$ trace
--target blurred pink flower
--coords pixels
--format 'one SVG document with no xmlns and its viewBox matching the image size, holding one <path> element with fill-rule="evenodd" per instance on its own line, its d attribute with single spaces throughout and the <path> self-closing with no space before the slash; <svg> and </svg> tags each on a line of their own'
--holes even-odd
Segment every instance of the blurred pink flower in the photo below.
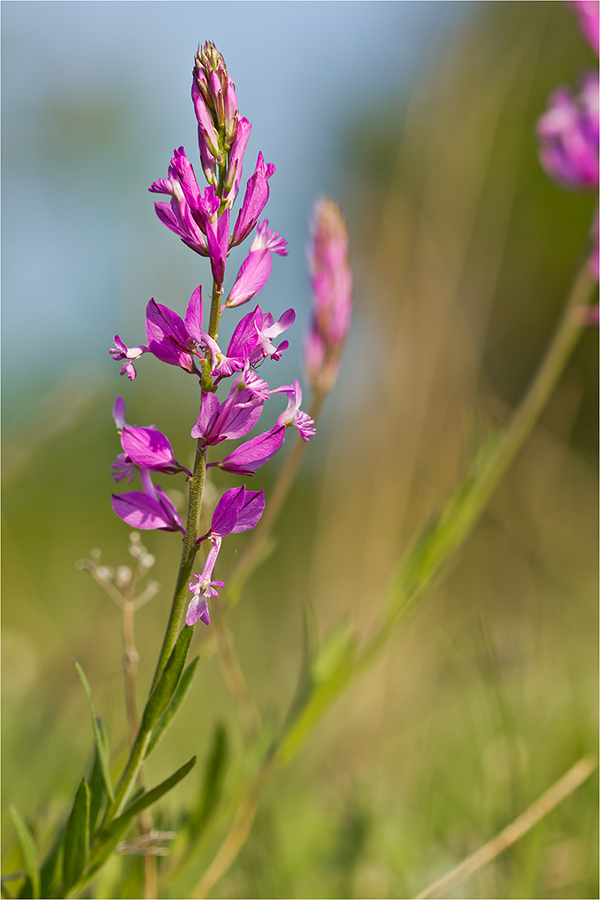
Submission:
<svg viewBox="0 0 600 900">
<path fill-rule="evenodd" d="M 310 329 L 305 341 L 305 363 L 309 379 L 313 388 L 326 392 L 330 390 L 336 379 L 339 368 L 341 356 L 350 325 L 352 306 L 352 275 L 348 254 L 348 236 L 345 221 L 337 205 L 331 199 L 321 199 L 316 206 L 312 229 L 312 241 L 309 247 L 309 258 L 313 291 L 313 311 Z"/>
<path fill-rule="evenodd" d="M 564 187 L 577 190 L 595 190 L 598 186 L 599 163 L 598 159 L 599 141 L 599 82 L 597 73 L 587 73 L 582 79 L 581 92 L 575 97 L 565 88 L 558 88 L 550 97 L 548 109 L 538 120 L 537 131 L 540 142 L 539 159 L 546 172 Z"/>
<path fill-rule="evenodd" d="M 599 19 L 599 0 L 574 0 L 569 4 L 578 16 L 581 29 L 588 42 L 598 55 L 599 52 L 599 44 L 600 40 L 599 33 L 600 28 Z"/>
</svg>

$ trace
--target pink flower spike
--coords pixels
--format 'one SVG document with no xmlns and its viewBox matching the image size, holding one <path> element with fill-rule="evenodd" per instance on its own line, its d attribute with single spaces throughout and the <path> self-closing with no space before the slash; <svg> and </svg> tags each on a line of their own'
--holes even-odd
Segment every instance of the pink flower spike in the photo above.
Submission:
<svg viewBox="0 0 600 900">
<path fill-rule="evenodd" d="M 343 350 L 350 324 L 352 305 L 352 275 L 348 255 L 348 235 L 346 225 L 340 210 L 334 202 L 325 198 L 317 202 L 312 229 L 312 240 L 308 251 L 313 292 L 313 306 L 311 326 L 305 341 L 305 365 L 311 386 L 320 393 L 327 393 L 335 383 Z"/>
<path fill-rule="evenodd" d="M 271 270 L 271 254 L 267 249 L 252 251 L 241 266 L 238 275 L 223 307 L 233 308 L 242 305 L 247 302 L 259 292 L 267 283 Z"/>
<path fill-rule="evenodd" d="M 266 249 L 283 256 L 288 255 L 287 244 L 286 240 L 278 233 L 268 229 L 268 221 L 266 218 L 262 224 L 258 226 L 256 235 L 250 247 L 251 251 L 262 249 Z"/>
<path fill-rule="evenodd" d="M 599 175 L 598 153 L 599 149 L 599 82 L 597 73 L 589 73 L 583 77 L 580 94 L 575 98 L 566 88 L 559 88 L 550 96 L 548 109 L 538 120 L 537 131 L 540 144 L 539 157 L 541 165 L 548 174 L 566 188 L 577 190 L 597 190 Z"/>
<path fill-rule="evenodd" d="M 598 0 L 573 0 L 570 4 L 571 8 L 575 11 L 579 19 L 580 28 L 586 39 L 597 55 L 599 52 L 599 44 L 600 40 L 599 33 L 599 4 Z"/>
</svg>

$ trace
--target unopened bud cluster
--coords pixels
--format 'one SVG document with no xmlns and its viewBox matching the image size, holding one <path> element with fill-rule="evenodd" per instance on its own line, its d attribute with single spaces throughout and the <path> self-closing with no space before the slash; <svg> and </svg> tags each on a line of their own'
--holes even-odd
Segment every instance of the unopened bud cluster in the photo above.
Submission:
<svg viewBox="0 0 600 900">
<path fill-rule="evenodd" d="M 313 291 L 313 309 L 311 325 L 305 343 L 305 364 L 310 383 L 315 391 L 326 393 L 331 389 L 337 377 L 341 356 L 349 329 L 352 309 L 352 272 L 349 261 L 348 238 L 346 224 L 338 206 L 331 199 L 321 199 L 316 204 L 312 228 L 312 239 L 308 251 Z"/>
</svg>

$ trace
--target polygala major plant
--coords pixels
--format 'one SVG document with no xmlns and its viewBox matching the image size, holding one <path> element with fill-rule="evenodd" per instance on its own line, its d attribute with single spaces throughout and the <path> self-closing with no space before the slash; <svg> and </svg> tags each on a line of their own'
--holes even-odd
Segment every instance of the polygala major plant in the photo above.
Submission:
<svg viewBox="0 0 600 900">
<path fill-rule="evenodd" d="M 130 347 L 116 334 L 110 353 L 128 379 L 136 379 L 136 363 L 147 353 L 197 379 L 199 387 L 199 409 L 190 420 L 190 434 L 197 444 L 191 471 L 175 459 L 170 441 L 155 425 L 142 426 L 127 424 L 124 400 L 117 396 L 112 409 L 122 448 L 111 468 L 115 483 L 139 480 L 141 489 L 112 494 L 112 507 L 117 516 L 134 529 L 130 551 L 135 564 L 114 571 L 99 564 L 99 551 L 82 563 L 124 611 L 128 713 L 132 743 L 129 760 L 114 787 L 106 735 L 95 711 L 84 672 L 77 666 L 91 707 L 95 742 L 95 760 L 91 778 L 81 781 L 67 825 L 40 869 L 32 834 L 15 809 L 12 813 L 28 870 L 20 896 L 73 897 L 93 878 L 114 850 L 145 854 L 145 896 L 156 896 L 155 856 L 164 851 L 158 846 L 175 835 L 153 831 L 145 809 L 191 771 L 195 757 L 154 790 L 144 789 L 143 762 L 163 734 L 190 686 L 197 660 L 184 668 L 194 626 L 211 624 L 211 604 L 226 585 L 213 576 L 224 537 L 255 528 L 266 508 L 263 490 L 250 490 L 244 485 L 226 490 L 216 504 L 208 532 L 199 533 L 207 468 L 217 467 L 229 473 L 251 477 L 283 447 L 288 427 L 296 428 L 302 445 L 316 434 L 314 419 L 301 409 L 302 391 L 298 380 L 273 388 L 255 370 L 266 359 L 277 362 L 290 344 L 282 337 L 295 322 L 295 310 L 287 309 L 277 321 L 258 304 L 238 321 L 226 346 L 218 343 L 221 315 L 251 302 L 269 280 L 273 255 L 287 256 L 287 241 L 260 219 L 268 200 L 275 167 L 259 153 L 235 220 L 232 213 L 241 185 L 251 123 L 239 114 L 235 88 L 223 58 L 211 41 L 196 52 L 192 81 L 192 99 L 197 121 L 200 164 L 207 185 L 202 190 L 183 146 L 175 150 L 166 176 L 152 183 L 150 192 L 170 198 L 154 202 L 157 217 L 194 252 L 210 260 L 212 283 L 208 303 L 201 284 L 192 293 L 183 316 L 152 298 L 146 307 L 146 343 Z M 325 380 L 318 390 L 320 400 L 333 385 L 349 324 L 351 307 L 351 282 L 344 222 L 333 201 L 322 201 L 317 210 L 312 256 L 318 263 L 320 285 L 311 335 L 307 344 L 307 365 L 312 383 Z M 173 602 L 148 701 L 139 720 L 135 708 L 135 649 L 133 645 L 133 611 L 157 591 L 152 583 L 136 598 L 135 583 L 146 575 L 154 560 L 141 545 L 137 529 L 179 532 L 183 546 Z M 190 487 L 185 524 L 168 494 L 156 480 L 183 472 Z M 229 254 L 246 242 L 249 246 L 230 291 L 224 296 L 225 271 Z M 274 426 L 249 438 L 271 396 L 283 406 Z M 121 838 L 137 818 L 142 834 L 131 849 Z M 333 257 L 327 240 L 332 228 L 319 224 L 323 219 L 336 220 Z M 196 558 L 204 543 L 209 548 L 203 563 L 196 568 Z M 345 281 L 341 294 L 334 284 L 339 276 Z"/>
<path fill-rule="evenodd" d="M 296 694 L 281 723 L 261 721 L 238 662 L 225 614 L 239 598 L 246 580 L 270 552 L 269 532 L 287 495 L 324 400 L 336 381 L 351 319 L 352 283 L 346 224 L 334 201 L 322 198 L 316 205 L 308 253 L 313 297 L 312 318 L 304 343 L 304 362 L 312 399 L 304 412 L 299 380 L 273 388 L 261 376 L 277 368 L 259 367 L 267 358 L 275 365 L 289 346 L 284 336 L 295 322 L 295 310 L 287 309 L 277 321 L 258 304 L 237 321 L 226 347 L 219 335 L 221 315 L 251 302 L 267 283 L 274 255 L 287 256 L 287 242 L 262 219 L 276 168 L 259 153 L 236 216 L 231 213 L 240 189 L 251 124 L 239 114 L 235 88 L 220 52 L 209 41 L 196 53 L 191 95 L 197 120 L 200 163 L 206 184 L 202 191 L 183 147 L 175 150 L 166 177 L 153 183 L 149 191 L 169 198 L 155 203 L 157 217 L 193 251 L 209 260 L 212 276 L 211 293 L 197 285 L 182 315 L 151 298 L 146 310 L 146 343 L 130 346 L 117 335 L 110 355 L 121 364 L 121 374 L 134 382 L 137 364 L 146 353 L 198 380 L 199 403 L 187 420 L 196 453 L 190 470 L 175 458 L 170 440 L 154 425 L 128 425 L 124 400 L 117 396 L 112 410 L 122 449 L 111 467 L 114 482 L 140 485 L 112 496 L 112 509 L 130 528 L 130 565 L 113 569 L 101 564 L 99 550 L 81 564 L 122 610 L 129 755 L 118 776 L 84 671 L 76 664 L 90 708 L 95 751 L 90 776 L 80 781 L 69 816 L 51 840 L 43 862 L 32 830 L 14 807 L 11 811 L 23 862 L 22 870 L 3 876 L 2 895 L 16 882 L 19 897 L 56 898 L 80 896 L 114 853 L 143 856 L 144 896 L 205 897 L 232 864 L 250 832 L 263 786 L 293 757 L 325 710 L 375 659 L 444 573 L 475 525 L 493 491 L 535 425 L 583 329 L 598 318 L 590 303 L 598 266 L 597 248 L 587 254 L 575 277 L 559 323 L 529 387 L 506 426 L 491 433 L 437 516 L 408 544 L 381 599 L 372 633 L 359 635 L 346 619 L 320 640 L 307 613 L 303 657 Z M 199 659 L 185 665 L 196 625 L 213 644 L 239 720 L 239 759 L 229 766 L 228 731 L 217 724 L 199 799 L 173 820 L 176 831 L 154 829 L 148 809 L 190 773 L 195 756 L 154 788 L 146 787 L 144 763 L 167 730 L 190 689 Z M 598 189 L 598 75 L 585 74 L 578 97 L 563 88 L 555 92 L 538 124 L 541 164 L 563 187 L 579 190 Z M 141 715 L 137 714 L 134 612 L 158 592 L 152 581 L 139 590 L 155 561 L 141 542 L 140 530 L 174 531 L 183 545 L 170 613 L 149 694 Z M 249 479 L 281 449 L 290 426 L 297 432 L 268 498 L 243 484 L 227 488 L 219 499 L 205 497 L 209 467 Z M 225 582 L 219 579 L 219 554 L 225 537 L 239 532 L 251 532 Z M 573 2 L 584 33 L 597 50 L 598 2 Z M 190 488 L 185 518 L 157 480 L 183 475 Z M 230 292 L 224 293 L 225 270 L 230 253 L 249 241 Z M 280 404 L 275 426 L 254 435 L 267 399 Z M 200 528 L 203 503 L 212 514 Z M 438 882 L 418 896 L 432 896 Z M 586 778 L 596 764 L 586 762 Z M 134 824 L 138 835 L 126 839 Z M 158 868 L 157 857 L 169 853 Z"/>
</svg>

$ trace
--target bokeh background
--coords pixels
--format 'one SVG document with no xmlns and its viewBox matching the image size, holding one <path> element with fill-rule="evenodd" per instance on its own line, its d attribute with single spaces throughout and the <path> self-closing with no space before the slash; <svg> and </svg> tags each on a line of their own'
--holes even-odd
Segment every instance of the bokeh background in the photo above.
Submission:
<svg viewBox="0 0 600 900">
<path fill-rule="evenodd" d="M 311 300 L 304 256 L 312 203 L 321 192 L 335 197 L 348 217 L 356 284 L 354 325 L 342 370 L 277 531 L 277 553 L 255 574 L 230 621 L 240 658 L 259 707 L 278 722 L 293 695 L 301 653 L 303 605 L 313 606 L 323 634 L 347 613 L 361 630 L 373 623 L 388 576 L 411 535 L 440 507 L 487 426 L 506 420 L 536 366 L 586 244 L 595 199 L 559 190 L 537 164 L 534 126 L 550 91 L 595 63 L 570 10 L 561 2 L 222 2 L 2 2 L 3 243 L 3 789 L 45 841 L 90 763 L 87 706 L 70 659 L 83 664 L 115 749 L 125 741 L 119 612 L 76 562 L 97 546 L 109 566 L 127 563 L 128 528 L 110 512 L 110 464 L 119 448 L 110 413 L 115 393 L 125 396 L 131 421 L 155 424 L 169 435 L 179 460 L 190 456 L 195 392 L 182 374 L 144 357 L 133 386 L 121 378 L 107 351 L 116 332 L 130 345 L 143 339 L 143 311 L 150 296 L 180 311 L 209 267 L 157 222 L 147 186 L 165 173 L 173 147 L 181 145 L 195 158 L 195 121 L 189 95 L 191 65 L 197 41 L 214 40 L 229 64 L 242 112 L 253 122 L 247 175 L 259 150 L 277 166 L 267 212 L 271 225 L 288 238 L 290 257 L 276 260 L 260 304 L 278 314 L 293 304 L 298 313 L 290 350 L 268 380 L 286 384 L 298 371 Z M 364 677 L 328 712 L 295 762 L 268 788 L 247 846 L 214 895 L 226 897 L 410 897 L 486 841 L 597 742 L 597 332 L 585 333 L 544 415 L 447 579 Z M 452 894 L 458 897 L 597 897 L 597 779 L 591 779 L 512 849 Z M 237 731 L 215 659 L 204 662 L 187 705 L 148 767 L 152 784 L 194 753 L 205 756 L 217 720 Z M 163 590 L 136 618 L 142 697 L 160 644 L 180 549 L 175 535 L 145 534 Z M 93 895 L 139 897 L 140 862 L 129 858 L 110 867 Z M 5 870 L 21 865 L 3 805 Z M 243 537 L 226 542 L 217 577 L 226 578 Z M 196 787 L 189 786 L 161 805 L 162 824 Z M 274 460 L 251 484 L 268 489 L 281 460 Z"/>
</svg>

